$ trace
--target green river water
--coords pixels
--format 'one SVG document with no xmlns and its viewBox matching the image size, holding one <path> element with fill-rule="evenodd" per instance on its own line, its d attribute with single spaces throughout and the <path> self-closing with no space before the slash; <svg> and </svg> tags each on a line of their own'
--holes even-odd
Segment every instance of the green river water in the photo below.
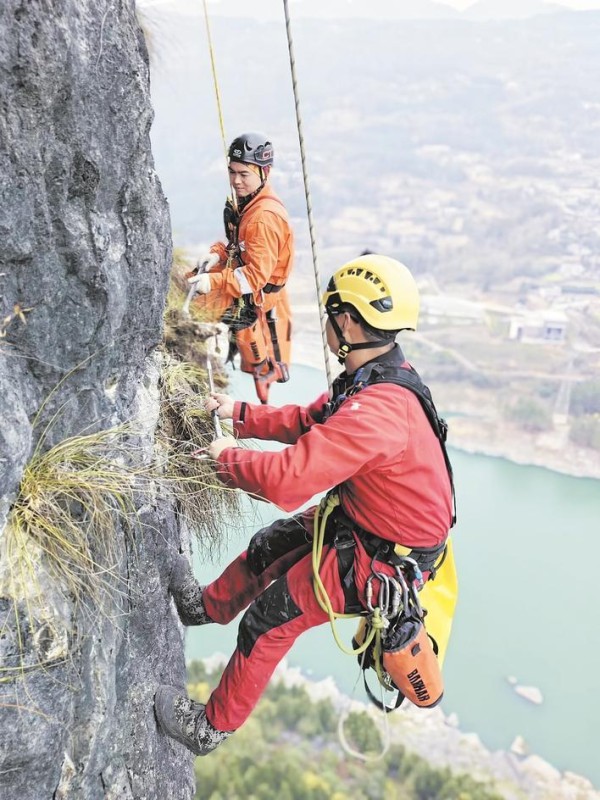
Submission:
<svg viewBox="0 0 600 800">
<path fill-rule="evenodd" d="M 530 749 L 560 769 L 578 772 L 600 787 L 600 765 L 595 737 L 600 717 L 600 636 L 596 592 L 600 582 L 592 570 L 600 561 L 600 483 L 594 480 L 569 477 L 540 468 L 517 465 L 506 460 L 451 451 L 456 478 L 458 522 L 453 535 L 459 578 L 459 601 L 444 670 L 445 684 L 444 711 L 457 713 L 461 731 L 476 732 L 489 749 L 508 749 L 517 734 L 523 736 Z M 328 624 L 301 636 L 290 652 L 288 662 L 316 680 L 331 675 L 342 690 L 351 695 L 357 678 L 354 659 L 341 653 L 334 643 Z M 196 555 L 196 574 L 203 583 L 215 578 L 230 559 L 243 549 L 253 532 L 282 514 L 275 508 L 248 500 L 244 517 L 226 537 L 227 544 L 215 561 L 202 563 Z M 306 403 L 326 387 L 324 374 L 312 368 L 295 366 L 289 384 L 274 386 L 270 401 L 277 405 L 291 402 Z M 235 645 L 237 624 L 224 627 L 209 626 L 187 632 L 187 659 L 207 657 L 218 651 L 228 655 Z M 521 685 L 539 687 L 545 700 L 538 706 L 518 695 L 506 678 L 513 675 Z M 230 392 L 236 397 L 253 400 L 252 378 L 233 372 Z M 348 644 L 354 624 L 346 624 Z M 439 408 L 444 411 L 442 398 L 437 398 Z"/>
</svg>

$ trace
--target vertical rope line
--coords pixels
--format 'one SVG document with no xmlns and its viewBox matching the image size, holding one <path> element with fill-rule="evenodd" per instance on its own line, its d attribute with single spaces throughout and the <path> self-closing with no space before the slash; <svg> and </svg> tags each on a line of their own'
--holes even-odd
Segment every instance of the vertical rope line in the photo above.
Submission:
<svg viewBox="0 0 600 800">
<path fill-rule="evenodd" d="M 318 263 L 316 243 L 312 213 L 312 206 L 310 193 L 301 115 L 292 36 L 288 4 L 288 0 L 284 0 L 284 7 L 288 48 L 298 134 L 300 148 L 305 196 L 316 289 L 325 365 L 328 386 L 331 393 L 332 383 L 331 369 L 328 356 L 329 350 L 327 342 L 325 312 L 321 296 L 321 287 Z"/>
<path fill-rule="evenodd" d="M 203 0 L 204 15 L 207 38 L 208 42 L 213 82 L 218 114 L 221 135 L 227 174 L 229 165 L 228 156 L 228 149 L 225 131 L 220 93 L 217 76 L 215 59 L 211 33 L 207 4 L 207 0 Z M 231 196 L 234 209 L 237 209 L 237 198 L 232 190 Z"/>
<path fill-rule="evenodd" d="M 221 101 L 216 71 L 216 67 L 210 27 L 207 5 L 207 0 L 203 0 L 203 4 L 206 30 L 208 43 L 213 81 L 222 140 L 225 158 L 227 163 L 227 145 L 225 133 Z"/>
</svg>

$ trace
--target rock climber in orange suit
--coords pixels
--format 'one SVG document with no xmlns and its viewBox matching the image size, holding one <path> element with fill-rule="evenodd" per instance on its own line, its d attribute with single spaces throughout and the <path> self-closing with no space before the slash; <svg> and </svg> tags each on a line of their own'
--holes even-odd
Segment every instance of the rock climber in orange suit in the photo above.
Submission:
<svg viewBox="0 0 600 800">
<path fill-rule="evenodd" d="M 291 312 L 286 286 L 294 261 L 294 237 L 286 209 L 268 181 L 274 157 L 272 142 L 263 134 L 250 131 L 235 138 L 228 151 L 229 177 L 235 199 L 227 201 L 224 214 L 227 242 L 216 242 L 199 262 L 198 273 L 188 280 L 199 295 L 194 301 L 194 306 L 201 310 L 206 319 L 224 321 L 230 328 L 230 361 L 239 351 L 242 371 L 253 374 L 258 399 L 263 403 L 267 402 L 271 383 L 288 381 L 291 344 Z"/>
</svg>

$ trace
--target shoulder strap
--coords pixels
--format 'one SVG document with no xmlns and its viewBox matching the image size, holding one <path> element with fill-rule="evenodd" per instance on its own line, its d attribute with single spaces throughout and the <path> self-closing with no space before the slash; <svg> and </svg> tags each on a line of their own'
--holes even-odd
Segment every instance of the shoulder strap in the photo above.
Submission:
<svg viewBox="0 0 600 800">
<path fill-rule="evenodd" d="M 237 246 L 240 214 L 234 207 L 230 199 L 228 198 L 224 207 L 223 218 L 226 237 L 229 245 Z"/>
<path fill-rule="evenodd" d="M 347 394 L 353 394 L 368 385 L 373 385 L 379 383 L 391 383 L 408 389 L 416 395 L 431 426 L 440 444 L 451 484 L 453 512 L 452 517 L 452 528 L 456 522 L 456 500 L 452 466 L 447 452 L 446 443 L 448 428 L 446 421 L 438 415 L 429 387 L 424 384 L 416 370 L 412 366 L 404 367 L 394 364 L 384 364 L 375 362 L 367 364 L 357 371 L 352 389 Z"/>
</svg>

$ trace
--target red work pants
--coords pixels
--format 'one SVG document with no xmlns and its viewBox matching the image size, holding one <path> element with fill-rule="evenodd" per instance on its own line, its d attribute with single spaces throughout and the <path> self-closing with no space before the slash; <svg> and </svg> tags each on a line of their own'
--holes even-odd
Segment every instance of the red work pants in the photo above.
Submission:
<svg viewBox="0 0 600 800">
<path fill-rule="evenodd" d="M 328 620 L 328 616 L 317 603 L 313 588 L 312 554 L 312 520 L 315 512 L 313 508 L 303 514 L 287 519 L 280 520 L 261 530 L 253 537 L 247 550 L 231 563 L 218 579 L 204 589 L 203 602 L 207 613 L 216 623 L 227 624 L 244 608 L 248 607 L 240 623 L 236 649 L 206 707 L 207 719 L 220 731 L 233 731 L 240 727 L 250 714 L 267 685 L 276 666 L 288 652 L 298 636 L 305 631 Z M 320 573 L 335 612 L 345 612 L 345 600 L 339 572 L 337 554 L 334 545 L 325 545 Z M 370 559 L 357 541 L 354 562 L 354 574 L 357 586 L 362 590 L 370 569 Z"/>
</svg>

